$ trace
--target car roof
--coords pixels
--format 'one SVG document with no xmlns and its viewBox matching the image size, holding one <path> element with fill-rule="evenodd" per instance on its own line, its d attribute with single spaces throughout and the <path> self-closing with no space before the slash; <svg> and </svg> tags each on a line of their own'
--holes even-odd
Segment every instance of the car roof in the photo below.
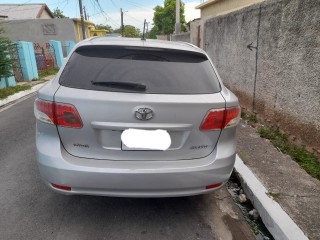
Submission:
<svg viewBox="0 0 320 240">
<path fill-rule="evenodd" d="M 137 38 L 127 38 L 117 37 L 119 38 L 112 37 L 114 38 L 108 37 L 92 37 L 80 42 L 79 42 L 77 47 L 91 45 L 102 45 L 123 46 L 142 47 L 153 48 L 172 49 L 176 50 L 189 51 L 201 53 L 205 52 L 201 49 L 189 43 L 183 42 L 165 41 L 161 40 L 149 39 L 142 40 Z"/>
</svg>

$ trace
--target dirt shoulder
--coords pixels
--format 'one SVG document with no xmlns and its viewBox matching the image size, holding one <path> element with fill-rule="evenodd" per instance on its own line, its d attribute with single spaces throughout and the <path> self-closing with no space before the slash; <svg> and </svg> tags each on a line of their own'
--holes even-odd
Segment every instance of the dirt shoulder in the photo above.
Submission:
<svg viewBox="0 0 320 240">
<path fill-rule="evenodd" d="M 248 125 L 242 120 L 238 127 L 237 141 L 238 153 L 244 162 L 254 173 L 261 181 L 269 191 L 267 194 L 275 199 L 293 220 L 304 232 L 310 239 L 317 239 L 320 235 L 320 223 L 319 219 L 320 213 L 320 181 L 312 177 L 308 174 L 294 161 L 287 155 L 280 152 L 271 144 L 269 140 L 262 138 L 256 133 L 256 129 Z"/>
</svg>

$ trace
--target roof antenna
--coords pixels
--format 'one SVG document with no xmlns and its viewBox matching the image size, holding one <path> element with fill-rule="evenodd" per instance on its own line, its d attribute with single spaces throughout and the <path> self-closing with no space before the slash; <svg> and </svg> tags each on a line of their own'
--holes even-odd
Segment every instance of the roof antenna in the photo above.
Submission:
<svg viewBox="0 0 320 240">
<path fill-rule="evenodd" d="M 145 37 L 145 31 L 146 19 L 144 19 L 143 33 L 142 36 L 141 40 L 146 40 Z"/>
</svg>

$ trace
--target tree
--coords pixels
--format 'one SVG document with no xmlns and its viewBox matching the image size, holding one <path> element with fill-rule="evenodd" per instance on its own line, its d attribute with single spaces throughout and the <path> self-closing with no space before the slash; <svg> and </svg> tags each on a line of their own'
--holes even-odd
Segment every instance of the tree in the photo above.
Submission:
<svg viewBox="0 0 320 240">
<path fill-rule="evenodd" d="M 153 28 L 152 26 L 152 29 L 148 32 L 147 37 L 148 38 L 152 39 L 156 39 L 157 37 L 156 36 L 158 33 L 158 29 L 155 25 Z"/>
<path fill-rule="evenodd" d="M 95 25 L 95 29 L 96 29 L 100 30 L 98 29 L 106 30 L 109 32 L 107 33 L 112 33 L 113 31 L 112 27 L 111 26 L 106 24 L 107 25 L 99 24 L 97 25 Z"/>
<path fill-rule="evenodd" d="M 160 6 L 159 5 L 154 8 L 154 15 L 153 20 L 154 26 L 152 30 L 150 30 L 157 33 L 155 34 L 171 34 L 174 32 L 175 28 L 175 16 L 176 0 L 165 0 L 164 3 L 164 7 Z M 184 13 L 184 5 L 181 1 L 180 8 L 180 17 L 181 31 L 185 32 L 186 31 L 185 24 L 186 23 Z"/>
<path fill-rule="evenodd" d="M 8 39 L 2 36 L 1 36 L 5 31 L 2 29 L 0 29 L 0 78 L 3 78 L 13 76 L 12 65 L 17 60 L 15 59 L 11 59 L 8 57 L 9 53 L 9 49 L 13 47 L 14 45 L 15 44 Z"/>
<path fill-rule="evenodd" d="M 140 29 L 133 27 L 135 26 L 129 25 L 125 25 L 124 28 L 124 37 L 130 37 L 135 38 L 140 37 L 141 34 Z M 114 33 L 120 33 L 121 35 L 121 28 L 117 29 L 116 30 L 115 28 Z"/>
<path fill-rule="evenodd" d="M 69 18 L 64 15 L 62 10 L 61 10 L 57 7 L 56 7 L 53 12 L 53 14 L 55 17 L 56 18 Z"/>
</svg>

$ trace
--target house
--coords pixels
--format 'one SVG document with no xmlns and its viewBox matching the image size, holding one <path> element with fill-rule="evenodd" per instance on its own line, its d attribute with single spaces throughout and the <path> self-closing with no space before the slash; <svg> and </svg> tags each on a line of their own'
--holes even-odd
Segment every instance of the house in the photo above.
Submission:
<svg viewBox="0 0 320 240">
<path fill-rule="evenodd" d="M 258 3 L 263 1 L 265 0 L 208 0 L 203 3 L 197 6 L 196 5 L 196 9 L 200 9 L 201 14 L 201 18 L 209 18 L 217 16 L 222 15 L 235 11 L 253 4 Z"/>
<path fill-rule="evenodd" d="M 57 40 L 62 42 L 62 44 L 66 41 L 72 41 L 77 42 L 82 40 L 82 36 L 81 23 L 80 19 L 60 18 L 55 18 L 51 11 L 45 3 L 33 4 L 26 3 L 28 4 L 0 4 L 0 22 L 1 26 L 6 32 L 2 35 L 13 41 L 24 41 L 38 43 L 41 47 L 50 40 Z M 85 21 L 86 37 L 99 36 L 105 36 L 107 31 L 105 30 L 96 30 L 93 22 Z"/>
<path fill-rule="evenodd" d="M 23 41 L 37 43 L 42 46 L 47 43 L 51 40 L 55 40 L 63 42 L 68 41 L 76 41 L 76 33 L 74 23 L 71 19 L 60 19 L 56 18 L 54 19 L 30 19 L 8 20 L 4 19 L 0 21 L 1 28 L 5 31 L 2 36 L 6 37 L 12 41 Z"/>
<path fill-rule="evenodd" d="M 53 19 L 54 17 L 53 13 L 50 10 L 45 3 L 37 3 L 33 4 L 0 4 L 0 19 L 3 18 L 6 20 L 12 20 L 31 19 Z"/>
<path fill-rule="evenodd" d="M 240 9 L 251 5 L 257 3 L 265 1 L 263 0 L 208 0 L 197 6 L 196 5 L 196 9 L 200 9 L 201 17 L 199 30 L 199 38 L 198 42 L 199 42 L 201 48 L 203 48 L 203 30 L 205 22 L 210 18 L 211 18 L 229 13 Z"/>
<path fill-rule="evenodd" d="M 85 29 L 85 33 L 87 38 L 95 36 L 106 36 L 107 30 L 101 29 L 95 29 L 95 26 L 93 22 L 86 20 L 84 20 Z M 81 41 L 82 39 L 81 18 L 73 18 L 74 25 L 76 32 L 76 41 Z"/>
<path fill-rule="evenodd" d="M 40 44 L 42 46 L 50 40 L 57 40 L 62 42 L 69 41 L 75 41 L 76 36 L 74 24 L 71 19 L 56 19 L 51 11 L 45 3 L 28 4 L 0 4 L 0 21 L 1 27 L 4 31 L 3 36 L 8 38 L 13 41 L 26 41 Z"/>
</svg>

